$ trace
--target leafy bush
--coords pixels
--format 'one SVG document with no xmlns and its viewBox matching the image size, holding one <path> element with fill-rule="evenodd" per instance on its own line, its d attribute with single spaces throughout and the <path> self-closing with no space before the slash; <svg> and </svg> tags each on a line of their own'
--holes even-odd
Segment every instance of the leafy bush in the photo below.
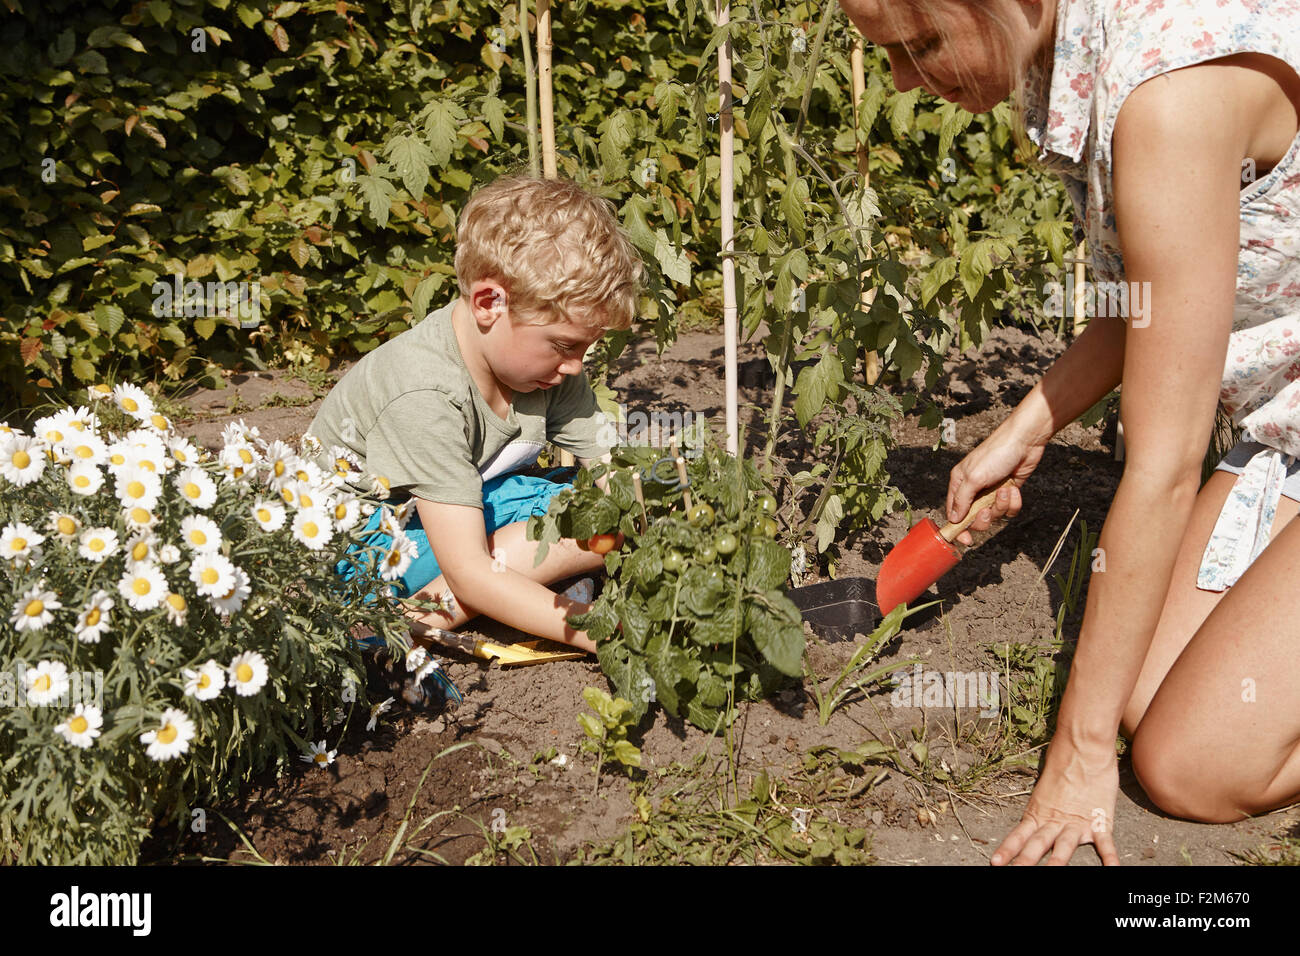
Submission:
<svg viewBox="0 0 1300 956">
<path fill-rule="evenodd" d="M 121 385 L 99 413 L 69 406 L 39 420 L 31 436 L 5 427 L 0 444 L 0 611 L 8 620 L 0 644 L 0 857 L 23 863 L 99 864 L 132 862 L 150 826 L 168 820 L 187 824 L 190 803 L 220 800 L 267 763 L 296 760 L 327 715 L 365 695 L 360 659 L 347 634 L 365 592 L 379 590 L 366 619 L 396 649 L 404 617 L 371 576 L 357 575 L 346 585 L 333 572 L 373 503 L 342 492 L 337 479 L 280 442 L 265 443 L 241 423 L 227 427 L 223 450 L 215 457 L 176 435 L 140 389 Z M 382 564 L 388 580 L 403 569 L 401 548 L 396 560 Z"/>
<path fill-rule="evenodd" d="M 564 538 L 584 539 L 615 530 L 625 534 L 625 547 L 604 557 L 610 579 L 588 613 L 571 619 L 596 642 L 598 661 L 618 696 L 629 701 L 631 717 L 639 721 L 655 700 L 670 712 L 709 732 L 735 718 L 734 701 L 759 699 L 800 675 L 804 641 L 801 615 L 782 590 L 790 571 L 791 553 L 775 541 L 774 503 L 752 461 L 735 459 L 709 444 L 687 465 L 688 489 L 678 486 L 671 461 L 658 449 L 626 446 L 615 450 L 611 466 L 579 471 L 572 490 L 557 494 L 547 515 L 530 518 L 528 535 L 541 541 L 539 561 L 550 544 Z M 646 525 L 634 496 L 633 471 L 645 478 Z M 608 494 L 593 482 L 608 473 Z M 684 507 L 684 492 L 689 492 L 693 505 L 688 516 Z"/>
</svg>

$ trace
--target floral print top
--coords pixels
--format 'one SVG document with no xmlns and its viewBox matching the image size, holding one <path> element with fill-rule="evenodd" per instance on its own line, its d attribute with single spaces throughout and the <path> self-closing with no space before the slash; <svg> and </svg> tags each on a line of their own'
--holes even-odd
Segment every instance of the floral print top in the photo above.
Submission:
<svg viewBox="0 0 1300 956">
<path fill-rule="evenodd" d="M 1124 282 L 1125 270 L 1114 222 L 1112 183 L 1112 137 L 1118 114 L 1128 94 L 1147 79 L 1193 64 L 1243 52 L 1260 52 L 1279 58 L 1300 72 L 1300 0 L 1058 0 L 1054 57 L 1051 77 L 1032 70 L 1023 89 L 1028 133 L 1040 150 L 1040 161 L 1062 178 L 1076 211 L 1076 239 L 1087 238 L 1096 282 Z M 1204 556 L 1197 586 L 1215 591 L 1231 585 L 1268 543 L 1272 518 L 1287 467 L 1300 452 L 1300 138 L 1299 134 L 1276 167 L 1256 180 L 1244 164 L 1240 208 L 1240 244 L 1234 315 L 1219 401 L 1247 438 L 1269 446 L 1249 463 L 1228 497 Z"/>
</svg>

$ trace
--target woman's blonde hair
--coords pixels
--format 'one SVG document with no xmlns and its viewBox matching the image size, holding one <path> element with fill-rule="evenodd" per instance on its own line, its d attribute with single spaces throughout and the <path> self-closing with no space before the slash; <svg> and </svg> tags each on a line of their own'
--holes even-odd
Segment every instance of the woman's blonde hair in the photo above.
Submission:
<svg viewBox="0 0 1300 956">
<path fill-rule="evenodd" d="M 1015 69 L 1013 92 L 1014 120 L 1012 124 L 1012 132 L 1018 148 L 1031 160 L 1036 157 L 1036 151 L 1027 134 L 1026 95 L 1029 73 L 1013 53 L 1015 31 L 998 4 L 984 0 L 904 0 L 907 4 L 921 13 L 933 23 L 947 46 L 952 39 L 945 28 L 944 7 L 956 4 L 969 8 L 984 30 L 984 38 L 991 44 L 1002 59 L 1013 64 Z M 1051 52 L 1049 48 L 1038 65 L 1043 71 L 1048 68 Z M 972 78 L 964 74 L 962 64 L 958 64 L 958 74 L 963 84 L 969 84 Z M 885 2 L 882 7 L 889 12 L 892 6 Z M 919 63 L 913 57 L 913 63 L 921 70 Z"/>
<path fill-rule="evenodd" d="M 643 268 L 637 252 L 620 229 L 613 205 L 569 180 L 540 178 L 516 173 L 498 179 L 475 193 L 463 210 L 458 226 L 455 266 L 462 295 L 468 295 L 473 282 L 490 277 L 506 288 L 512 317 L 533 324 L 567 321 L 610 329 L 627 329 L 635 318 Z"/>
</svg>

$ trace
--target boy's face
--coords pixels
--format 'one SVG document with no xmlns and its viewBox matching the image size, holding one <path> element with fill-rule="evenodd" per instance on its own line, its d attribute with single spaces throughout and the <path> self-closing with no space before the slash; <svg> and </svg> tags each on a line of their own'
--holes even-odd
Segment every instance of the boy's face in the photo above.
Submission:
<svg viewBox="0 0 1300 956">
<path fill-rule="evenodd" d="M 523 393 L 555 387 L 567 376 L 579 374 L 583 368 L 583 359 L 589 347 L 604 335 L 603 328 L 567 321 L 545 324 L 526 324 L 534 316 L 511 314 L 504 290 L 500 290 L 505 304 L 496 307 L 491 286 L 483 295 L 478 294 L 477 287 L 471 294 L 471 304 L 479 321 L 484 359 L 499 381 L 514 392 Z"/>
</svg>

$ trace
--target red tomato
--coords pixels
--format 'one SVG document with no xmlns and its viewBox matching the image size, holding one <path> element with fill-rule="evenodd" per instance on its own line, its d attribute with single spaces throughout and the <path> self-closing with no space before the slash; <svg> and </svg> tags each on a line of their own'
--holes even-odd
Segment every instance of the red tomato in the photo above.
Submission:
<svg viewBox="0 0 1300 956">
<path fill-rule="evenodd" d="M 592 537 L 587 543 L 589 549 L 596 554 L 604 555 L 613 550 L 617 545 L 618 536 L 615 534 L 599 534 Z"/>
</svg>

